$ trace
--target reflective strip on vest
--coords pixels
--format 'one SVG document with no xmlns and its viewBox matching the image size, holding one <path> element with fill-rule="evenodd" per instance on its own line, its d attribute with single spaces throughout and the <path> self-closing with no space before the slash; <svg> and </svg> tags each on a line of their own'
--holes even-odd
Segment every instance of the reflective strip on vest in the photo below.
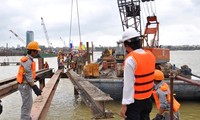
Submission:
<svg viewBox="0 0 200 120">
<path fill-rule="evenodd" d="M 154 89 L 153 91 L 153 95 L 157 109 L 160 110 L 160 101 L 156 91 Z M 173 96 L 173 108 L 174 112 L 177 112 L 180 108 L 180 104 Z M 168 92 L 168 95 L 166 97 L 168 103 L 170 103 L 170 92 Z M 167 88 L 169 91 L 169 87 L 168 87 L 167 83 L 163 83 L 162 86 L 167 86 L 168 88 Z M 162 91 L 164 91 L 160 88 L 162 87 L 158 88 Z"/>
<path fill-rule="evenodd" d="M 150 52 L 148 51 L 144 51 L 147 53 L 138 53 L 133 51 L 126 56 L 127 59 L 130 55 L 132 57 L 136 64 L 135 70 L 134 76 L 135 74 L 135 83 L 134 87 L 135 91 L 134 98 L 138 100 L 146 99 L 150 97 L 152 93 L 153 85 L 154 74 L 155 66 L 155 59 L 154 55 Z"/>
</svg>

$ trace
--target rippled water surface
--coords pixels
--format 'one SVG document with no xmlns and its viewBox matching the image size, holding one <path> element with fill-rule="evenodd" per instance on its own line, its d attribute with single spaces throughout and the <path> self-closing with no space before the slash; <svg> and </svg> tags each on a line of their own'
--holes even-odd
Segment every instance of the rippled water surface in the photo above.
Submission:
<svg viewBox="0 0 200 120">
<path fill-rule="evenodd" d="M 92 116 L 89 109 L 85 106 L 83 102 L 81 102 L 81 98 L 75 98 L 73 93 L 74 89 L 72 84 L 69 79 L 60 79 L 58 86 L 52 101 L 51 105 L 47 114 L 46 120 L 89 120 L 93 117 Z M 176 64 L 177 67 L 180 67 L 182 65 L 187 64 L 192 70 L 194 74 L 200 75 L 200 51 L 172 51 L 171 54 L 171 61 L 169 62 Z M 18 91 L 2 99 L 4 107 L 4 111 L 3 112 L 0 116 L 0 120 L 19 120 L 20 118 L 21 97 Z M 180 114 L 181 112 L 181 120 L 199 120 L 200 116 L 200 101 L 180 101 L 181 105 Z M 15 76 L 17 72 L 18 67 L 16 66 L 0 66 L 0 80 L 11 77 Z M 107 102 L 105 107 L 115 113 L 115 118 L 109 119 L 110 120 L 122 120 L 122 118 L 118 115 L 120 108 L 120 101 L 116 102 L 112 101 L 113 102 Z M 57 69 L 56 62 L 56 58 L 48 58 L 47 60 L 50 66 L 50 68 L 55 68 L 56 71 Z M 0 57 L 0 61 L 3 61 L 9 58 L 10 61 L 15 61 L 19 59 L 21 57 Z M 155 115 L 157 111 L 154 105 L 151 115 L 152 119 Z M 94 58 L 94 60 L 96 60 L 98 56 L 102 55 L 101 54 L 100 52 L 96 52 Z M 35 98 L 36 97 L 33 93 L 33 97 Z M 182 94 L 186 94 L 188 93 L 184 93 Z"/>
</svg>

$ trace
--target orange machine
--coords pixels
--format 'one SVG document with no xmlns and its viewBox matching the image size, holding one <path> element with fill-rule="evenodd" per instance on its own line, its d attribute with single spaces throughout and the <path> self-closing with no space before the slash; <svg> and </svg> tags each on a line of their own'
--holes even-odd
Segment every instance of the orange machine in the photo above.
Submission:
<svg viewBox="0 0 200 120">
<path fill-rule="evenodd" d="M 151 51 L 154 55 L 156 58 L 156 63 L 158 64 L 165 63 L 169 62 L 170 58 L 170 56 L 169 49 L 165 48 L 161 48 L 159 45 L 159 22 L 157 21 L 157 17 L 155 16 L 148 16 L 147 19 L 146 27 L 144 32 L 143 37 L 142 44 L 144 49 L 147 50 Z M 151 36 L 151 41 L 149 41 L 149 39 Z M 146 45 L 145 43 L 144 41 L 146 41 Z"/>
<path fill-rule="evenodd" d="M 145 48 L 143 49 L 151 51 L 154 55 L 156 59 L 156 62 L 157 64 L 166 63 L 170 61 L 170 56 L 169 49 L 161 48 Z"/>
</svg>

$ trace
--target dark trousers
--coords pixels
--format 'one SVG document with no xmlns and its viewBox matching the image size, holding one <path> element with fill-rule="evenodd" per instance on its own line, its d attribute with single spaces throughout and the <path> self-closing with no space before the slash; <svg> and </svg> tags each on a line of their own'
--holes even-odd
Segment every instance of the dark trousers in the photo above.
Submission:
<svg viewBox="0 0 200 120">
<path fill-rule="evenodd" d="M 126 114 L 127 118 L 124 120 L 150 120 L 150 113 L 152 109 L 152 102 L 150 98 L 142 100 L 135 100 L 135 102 L 127 106 L 127 109 Z"/>
</svg>

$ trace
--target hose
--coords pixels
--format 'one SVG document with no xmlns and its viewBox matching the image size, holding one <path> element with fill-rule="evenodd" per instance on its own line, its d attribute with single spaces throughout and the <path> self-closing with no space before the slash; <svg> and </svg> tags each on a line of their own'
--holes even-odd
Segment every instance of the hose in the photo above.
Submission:
<svg viewBox="0 0 200 120">
<path fill-rule="evenodd" d="M 200 76 L 196 75 L 191 73 L 191 75 L 200 79 Z"/>
<path fill-rule="evenodd" d="M 196 85 L 200 87 L 200 83 L 198 82 L 196 82 L 193 80 L 182 77 L 178 75 L 177 74 L 176 79 L 177 79 L 191 84 Z"/>
</svg>

